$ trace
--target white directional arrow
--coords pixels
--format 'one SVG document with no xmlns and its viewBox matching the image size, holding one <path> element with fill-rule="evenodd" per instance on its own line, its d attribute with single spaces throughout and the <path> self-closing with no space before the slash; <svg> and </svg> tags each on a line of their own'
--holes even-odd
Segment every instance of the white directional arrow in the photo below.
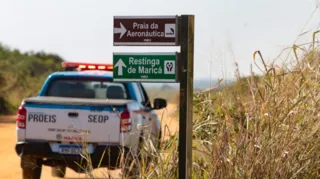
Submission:
<svg viewBox="0 0 320 179">
<path fill-rule="evenodd" d="M 118 67 L 118 75 L 121 76 L 123 75 L 123 67 L 127 67 L 126 66 L 122 60 L 123 59 L 119 59 L 119 60 L 115 65 L 115 67 Z"/>
<path fill-rule="evenodd" d="M 119 34 L 120 32 L 120 40 L 124 34 L 125 34 L 127 30 L 121 22 L 120 23 L 120 28 L 114 28 L 114 32 L 115 34 Z"/>
</svg>

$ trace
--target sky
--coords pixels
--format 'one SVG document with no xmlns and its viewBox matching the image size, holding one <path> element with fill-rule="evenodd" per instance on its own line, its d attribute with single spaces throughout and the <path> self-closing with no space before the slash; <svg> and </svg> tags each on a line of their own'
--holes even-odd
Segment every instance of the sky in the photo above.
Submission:
<svg viewBox="0 0 320 179">
<path fill-rule="evenodd" d="M 284 48 L 289 47 L 298 39 L 297 43 L 310 42 L 312 38 L 312 32 L 318 29 L 320 23 L 316 0 L 203 0 L 164 0 L 160 1 L 148 0 L 118 0 L 114 1 L 102 0 L 24 0 L 0 0 L 0 42 L 12 48 L 16 48 L 23 52 L 30 51 L 42 51 L 56 53 L 63 57 L 66 61 L 93 62 L 102 63 L 112 63 L 112 52 L 168 52 L 179 51 L 179 47 L 113 47 L 113 16 L 124 15 L 175 15 L 190 14 L 195 15 L 194 79 L 213 77 L 211 78 L 233 78 L 235 69 L 234 62 L 238 62 L 241 75 L 248 75 L 250 71 L 250 66 L 253 62 L 253 52 L 257 50 L 261 51 L 265 59 L 272 60 L 276 58 Z M 311 31 L 302 36 L 298 35 L 307 30 Z"/>
</svg>

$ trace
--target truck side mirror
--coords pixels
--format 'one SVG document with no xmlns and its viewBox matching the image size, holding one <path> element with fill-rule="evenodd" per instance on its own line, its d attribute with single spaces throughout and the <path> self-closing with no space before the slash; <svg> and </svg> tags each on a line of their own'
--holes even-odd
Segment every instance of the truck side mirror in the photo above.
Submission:
<svg viewBox="0 0 320 179">
<path fill-rule="evenodd" d="M 165 99 L 159 98 L 155 98 L 154 101 L 153 109 L 161 109 L 167 107 L 167 101 Z"/>
</svg>

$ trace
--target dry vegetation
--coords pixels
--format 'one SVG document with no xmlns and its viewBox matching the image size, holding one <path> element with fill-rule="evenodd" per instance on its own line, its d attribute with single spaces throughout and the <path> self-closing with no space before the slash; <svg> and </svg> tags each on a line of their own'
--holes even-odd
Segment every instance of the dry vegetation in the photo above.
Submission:
<svg viewBox="0 0 320 179">
<path fill-rule="evenodd" d="M 265 75 L 260 77 L 252 77 L 240 80 L 231 86 L 211 94 L 200 94 L 196 96 L 196 109 L 198 117 L 196 119 L 194 128 L 199 123 L 212 121 L 213 125 L 206 125 L 195 131 L 196 139 L 202 144 L 194 150 L 200 151 L 198 155 L 202 156 L 203 160 L 199 161 L 195 160 L 195 163 L 200 163 L 198 168 L 202 169 L 206 172 L 201 174 L 194 168 L 194 175 L 203 177 L 216 178 L 318 178 L 320 169 L 319 138 L 320 123 L 318 110 L 320 97 L 319 92 L 319 53 L 309 53 L 300 61 L 298 66 L 293 71 L 289 71 L 282 69 L 277 70 L 265 66 Z"/>
<path fill-rule="evenodd" d="M 285 67 L 276 69 L 272 66 L 266 65 L 259 51 L 255 55 L 259 54 L 263 63 L 264 75 L 260 76 L 255 75 L 245 78 L 238 78 L 238 81 L 221 89 L 217 89 L 213 91 L 204 93 L 198 93 L 194 95 L 193 150 L 193 178 L 319 178 L 320 172 L 320 133 L 319 108 L 320 56 L 318 50 L 311 49 L 300 58 L 296 57 L 296 66 L 290 70 Z M 171 134 L 171 138 L 163 143 L 160 151 L 148 146 L 146 151 L 152 159 L 151 163 L 153 167 L 149 168 L 139 164 L 142 178 L 178 178 L 178 157 L 177 150 L 178 138 L 176 134 Z M 293 48 L 295 53 L 297 48 Z"/>
</svg>

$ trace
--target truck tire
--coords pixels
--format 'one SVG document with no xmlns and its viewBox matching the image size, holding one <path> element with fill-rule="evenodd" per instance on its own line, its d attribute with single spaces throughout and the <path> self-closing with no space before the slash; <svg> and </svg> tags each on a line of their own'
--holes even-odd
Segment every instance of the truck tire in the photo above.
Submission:
<svg viewBox="0 0 320 179">
<path fill-rule="evenodd" d="M 131 152 L 127 153 L 124 160 L 124 164 L 122 167 L 122 178 L 129 179 L 134 179 L 139 178 L 140 173 L 139 164 L 138 160 L 140 159 L 141 146 L 143 142 L 143 131 L 140 135 L 139 140 L 139 145 L 137 153 L 137 156 L 132 156 Z"/>
<path fill-rule="evenodd" d="M 56 167 L 52 167 L 51 172 L 51 173 L 53 177 L 64 178 L 66 173 L 66 166 L 54 166 Z"/>
<path fill-rule="evenodd" d="M 135 161 L 133 156 L 131 154 L 127 154 L 126 158 L 125 159 L 125 163 L 123 167 L 122 168 L 122 178 L 128 179 L 132 179 L 139 178 L 138 175 L 139 177 L 139 170 L 137 162 Z"/>
<path fill-rule="evenodd" d="M 22 177 L 24 179 L 40 179 L 41 175 L 42 167 L 42 159 L 37 158 L 30 156 L 22 156 L 21 159 Z"/>
</svg>

